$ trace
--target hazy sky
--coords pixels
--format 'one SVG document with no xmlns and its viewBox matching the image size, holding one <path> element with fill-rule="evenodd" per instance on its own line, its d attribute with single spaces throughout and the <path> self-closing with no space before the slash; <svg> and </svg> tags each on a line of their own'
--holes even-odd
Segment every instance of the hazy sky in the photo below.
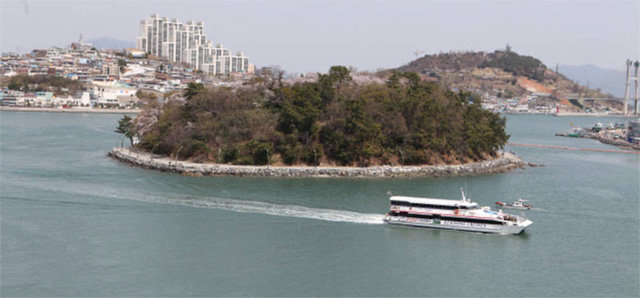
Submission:
<svg viewBox="0 0 640 298">
<path fill-rule="evenodd" d="M 640 1 L 574 1 L 568 2 L 546 1 L 420 1 L 406 2 L 384 1 L 318 2 L 261 1 L 257 2 L 241 1 L 225 2 L 147 1 L 15 1 L 0 0 L 0 50 L 5 51 L 27 50 L 67 44 L 78 39 L 80 33 L 87 39 L 106 37 L 134 41 L 139 29 L 139 21 L 156 12 L 163 16 L 204 22 L 207 38 L 228 47 L 234 52 L 243 51 L 257 66 L 280 65 L 289 72 L 325 71 L 332 65 L 351 65 L 360 70 L 371 70 L 399 66 L 415 58 L 414 52 L 434 53 L 455 50 L 481 50 L 490 51 L 503 48 L 508 42 L 516 52 L 537 57 L 552 68 L 556 63 L 573 65 L 592 64 L 605 68 L 622 69 L 626 58 L 640 58 Z"/>
</svg>

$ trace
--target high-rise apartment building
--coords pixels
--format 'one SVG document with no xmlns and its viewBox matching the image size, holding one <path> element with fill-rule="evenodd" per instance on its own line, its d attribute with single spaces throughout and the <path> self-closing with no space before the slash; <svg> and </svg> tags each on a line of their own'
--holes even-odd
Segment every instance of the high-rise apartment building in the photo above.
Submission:
<svg viewBox="0 0 640 298">
<path fill-rule="evenodd" d="M 137 39 L 137 47 L 148 54 L 164 58 L 172 62 L 186 62 L 196 69 L 201 70 L 209 74 L 227 75 L 233 73 L 247 73 L 254 68 L 249 65 L 249 59 L 241 52 L 234 56 L 230 50 L 224 48 L 219 44 L 214 47 L 212 41 L 208 41 L 204 32 L 204 23 L 190 21 L 183 23 L 176 19 L 169 19 L 152 13 L 151 17 L 140 22 L 140 35 Z"/>
</svg>

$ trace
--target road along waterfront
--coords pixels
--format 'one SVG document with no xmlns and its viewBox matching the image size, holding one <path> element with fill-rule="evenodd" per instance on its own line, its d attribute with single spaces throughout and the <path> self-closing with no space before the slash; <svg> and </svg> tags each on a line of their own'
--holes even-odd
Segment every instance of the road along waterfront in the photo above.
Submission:
<svg viewBox="0 0 640 298">
<path fill-rule="evenodd" d="M 31 107 L 18 107 L 0 106 L 0 111 L 26 112 L 40 112 L 63 113 L 95 113 L 118 114 L 136 114 L 141 111 L 138 109 L 111 109 L 89 108 L 53 108 Z"/>
</svg>

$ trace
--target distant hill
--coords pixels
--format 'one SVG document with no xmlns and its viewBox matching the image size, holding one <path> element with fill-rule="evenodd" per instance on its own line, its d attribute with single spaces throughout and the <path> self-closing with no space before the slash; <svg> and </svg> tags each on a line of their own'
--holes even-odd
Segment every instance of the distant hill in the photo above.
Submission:
<svg viewBox="0 0 640 298">
<path fill-rule="evenodd" d="M 102 38 L 93 39 L 86 41 L 94 45 L 96 48 L 101 49 L 120 49 L 131 48 L 135 47 L 135 46 L 134 42 L 130 41 L 120 40 L 115 39 L 106 37 L 102 37 Z"/>
<path fill-rule="evenodd" d="M 475 52 L 471 51 L 463 52 L 451 52 L 426 55 L 395 69 L 399 71 L 409 71 L 419 73 L 423 79 L 440 83 L 449 89 L 469 91 L 477 93 L 486 98 L 521 98 L 527 95 L 536 95 L 540 101 L 559 102 L 571 106 L 569 99 L 585 97 L 606 98 L 611 96 L 600 90 L 588 88 L 574 81 L 561 73 L 559 74 L 545 65 L 537 58 L 519 54 L 507 49 L 490 52 Z"/>
<path fill-rule="evenodd" d="M 592 88 L 599 88 L 604 92 L 612 94 L 616 97 L 623 98 L 624 96 L 626 73 L 623 71 L 601 68 L 594 65 L 582 65 L 578 66 L 572 65 L 559 65 L 559 72 L 571 79 L 578 82 L 583 85 L 588 85 Z"/>
<path fill-rule="evenodd" d="M 521 76 L 540 81 L 545 79 L 544 75 L 547 68 L 541 61 L 533 57 L 521 55 L 509 50 L 510 51 L 496 51 L 491 53 L 481 52 L 463 52 L 443 53 L 432 55 L 428 55 L 413 61 L 406 65 L 397 69 L 404 71 L 408 71 L 423 72 L 430 69 L 458 72 L 463 72 L 475 69 L 493 68 L 500 69 L 515 76 Z"/>
</svg>

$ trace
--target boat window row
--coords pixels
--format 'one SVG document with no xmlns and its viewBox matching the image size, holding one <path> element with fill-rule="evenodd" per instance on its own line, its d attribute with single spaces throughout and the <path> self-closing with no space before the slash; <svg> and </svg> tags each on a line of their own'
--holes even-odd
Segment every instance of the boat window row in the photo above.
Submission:
<svg viewBox="0 0 640 298">
<path fill-rule="evenodd" d="M 401 216 L 405 217 L 414 218 L 431 219 L 438 218 L 442 220 L 447 220 L 463 222 L 481 223 L 488 224 L 495 224 L 502 225 L 503 223 L 502 221 L 486 219 L 469 218 L 459 217 L 453 217 L 436 215 L 426 214 L 418 214 L 403 212 L 397 212 L 393 211 L 388 213 L 391 216 Z"/>
<path fill-rule="evenodd" d="M 457 206 L 437 205 L 427 204 L 413 203 L 405 201 L 391 201 L 391 205 L 401 206 L 414 207 L 420 208 L 441 209 L 451 210 L 460 209 L 470 209 L 466 206 Z"/>
</svg>

